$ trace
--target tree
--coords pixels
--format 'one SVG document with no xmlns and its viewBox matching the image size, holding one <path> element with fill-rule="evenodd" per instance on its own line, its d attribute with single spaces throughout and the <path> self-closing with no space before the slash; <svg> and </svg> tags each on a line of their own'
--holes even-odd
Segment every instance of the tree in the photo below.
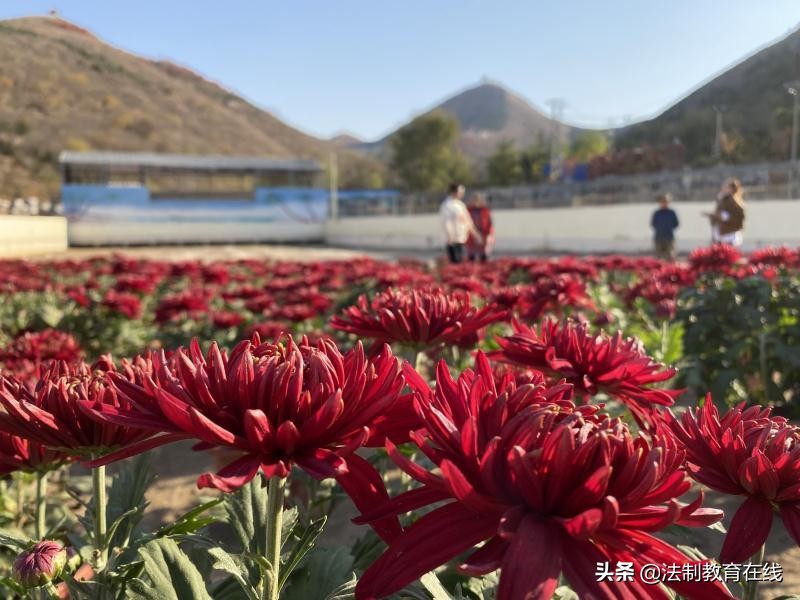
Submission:
<svg viewBox="0 0 800 600">
<path fill-rule="evenodd" d="M 605 134 L 599 131 L 585 131 L 577 136 L 574 140 L 570 149 L 569 157 L 577 161 L 584 162 L 589 160 L 594 157 L 603 155 L 608 153 L 610 146 L 609 140 Z"/>
<path fill-rule="evenodd" d="M 520 153 L 520 161 L 522 177 L 523 181 L 528 184 L 540 183 L 544 178 L 544 167 L 550 160 L 550 154 L 548 149 L 542 145 L 533 145 Z"/>
<path fill-rule="evenodd" d="M 504 140 L 499 143 L 493 155 L 489 157 L 487 164 L 488 179 L 490 184 L 499 186 L 516 185 L 521 183 L 523 175 L 522 167 L 519 153 L 511 141 Z"/>
<path fill-rule="evenodd" d="M 338 153 L 338 187 L 342 189 L 376 189 L 384 187 L 386 183 L 386 168 L 385 164 L 374 158 L 351 151 L 344 150 Z"/>
<path fill-rule="evenodd" d="M 471 171 L 469 163 L 456 147 L 459 131 L 458 123 L 455 119 L 441 112 L 432 112 L 417 118 L 399 130 L 390 140 L 392 152 L 392 167 L 405 188 L 412 191 L 442 191 L 453 181 L 465 181 L 470 179 Z"/>
</svg>

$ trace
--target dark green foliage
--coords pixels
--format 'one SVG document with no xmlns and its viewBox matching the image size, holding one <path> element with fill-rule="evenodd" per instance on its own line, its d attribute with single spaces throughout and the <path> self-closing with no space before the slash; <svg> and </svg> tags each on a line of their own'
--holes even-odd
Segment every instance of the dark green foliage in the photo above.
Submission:
<svg viewBox="0 0 800 600">
<path fill-rule="evenodd" d="M 470 179 L 470 169 L 466 160 L 456 147 L 460 127 L 455 119 L 443 113 L 434 112 L 421 116 L 402 128 L 391 138 L 392 158 L 392 167 L 406 189 L 413 191 L 444 191 L 452 181 L 464 181 Z"/>
<path fill-rule="evenodd" d="M 759 275 L 739 280 L 728 278 L 707 278 L 695 288 L 688 288 L 681 297 L 679 316 L 686 328 L 683 341 L 686 366 L 682 373 L 683 381 L 703 394 L 707 389 L 717 401 L 739 402 L 743 400 L 774 405 L 791 414 L 798 414 L 797 400 L 800 393 L 800 285 L 795 277 L 780 276 L 773 283 Z"/>
</svg>

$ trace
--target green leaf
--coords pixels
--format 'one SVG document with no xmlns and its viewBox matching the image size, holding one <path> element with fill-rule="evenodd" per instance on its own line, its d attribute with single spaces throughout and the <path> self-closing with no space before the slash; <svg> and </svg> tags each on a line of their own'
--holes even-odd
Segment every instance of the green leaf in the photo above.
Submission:
<svg viewBox="0 0 800 600">
<path fill-rule="evenodd" d="M 325 600 L 352 600 L 355 596 L 355 590 L 357 583 L 357 579 L 354 572 L 351 575 L 351 579 L 343 583 L 332 591 L 326 596 Z"/>
<path fill-rule="evenodd" d="M 482 577 L 467 577 L 459 584 L 463 590 L 470 592 L 473 596 L 466 597 L 476 597 L 482 600 L 494 600 L 496 594 L 496 590 L 499 583 L 499 571 L 495 571 Z"/>
<path fill-rule="evenodd" d="M 23 550 L 28 547 L 29 541 L 25 539 L 13 536 L 9 534 L 5 533 L 0 533 L 0 546 L 6 547 L 17 552 Z"/>
<path fill-rule="evenodd" d="M 46 304 L 42 309 L 39 315 L 43 322 L 50 328 L 57 328 L 64 315 L 64 311 L 51 304 Z"/>
<path fill-rule="evenodd" d="M 353 579 L 352 572 L 352 558 L 347 550 L 341 546 L 333 548 L 318 548 L 308 555 L 302 566 L 295 571 L 282 595 L 282 600 L 325 600 L 335 593 L 340 593 L 339 588 Z"/>
<path fill-rule="evenodd" d="M 364 534 L 356 540 L 351 549 L 351 553 L 353 557 L 354 567 L 357 571 L 364 571 L 379 557 L 386 547 L 385 543 L 371 528 L 367 528 Z"/>
<path fill-rule="evenodd" d="M 248 572 L 246 567 L 237 562 L 235 558 L 223 549 L 218 547 L 207 551 L 215 560 L 212 566 L 213 568 L 230 574 L 239 585 L 242 590 L 249 600 L 258 600 L 258 593 L 248 581 Z"/>
<path fill-rule="evenodd" d="M 108 600 L 114 597 L 107 587 L 96 581 L 78 581 L 68 574 L 63 574 L 62 577 L 70 593 L 70 598 L 77 600 Z"/>
<path fill-rule="evenodd" d="M 124 467 L 113 479 L 108 491 L 107 520 L 112 524 L 109 528 L 109 547 L 125 547 L 134 530 L 141 520 L 148 503 L 145 499 L 145 493 L 155 478 L 150 468 L 151 460 L 151 453 L 144 453 L 122 463 Z"/>
<path fill-rule="evenodd" d="M 194 533 L 212 523 L 218 520 L 212 516 L 203 517 L 202 515 L 220 504 L 224 501 L 223 498 L 218 498 L 200 505 L 190 510 L 170 524 L 161 527 L 156 534 L 157 537 L 161 537 L 190 534 Z"/>
<path fill-rule="evenodd" d="M 16 582 L 13 578 L 6 576 L 0 578 L 0 591 L 7 589 L 15 592 L 15 596 L 11 597 L 22 597 L 25 592 L 25 588 Z"/>
<path fill-rule="evenodd" d="M 241 552 L 249 552 L 263 556 L 266 552 L 267 494 L 267 488 L 264 484 L 263 476 L 259 474 L 249 482 L 234 493 L 225 495 L 224 504 L 228 522 L 232 527 L 240 545 L 238 549 Z"/>
<path fill-rule="evenodd" d="M 282 562 L 278 588 L 282 589 L 286 582 L 302 559 L 304 558 L 313 547 L 317 539 L 321 533 L 328 518 L 324 516 L 312 522 L 309 526 L 301 529 L 300 533 L 294 532 L 299 538 L 286 560 Z M 350 560 L 352 566 L 352 558 Z"/>
<path fill-rule="evenodd" d="M 561 586 L 556 589 L 554 593 L 553 600 L 579 600 L 579 597 L 576 592 L 575 592 L 567 586 Z"/>
<path fill-rule="evenodd" d="M 299 517 L 299 512 L 296 506 L 284 510 L 282 520 L 282 529 L 281 533 L 282 549 L 291 537 L 297 525 Z"/>
<path fill-rule="evenodd" d="M 112 522 L 112 524 L 108 527 L 104 547 L 107 548 L 113 547 L 112 541 L 114 540 L 115 535 L 128 517 L 134 516 L 137 511 L 137 508 L 133 508 L 124 513 L 118 518 Z M 124 544 L 127 540 L 127 536 L 123 540 Z"/>
<path fill-rule="evenodd" d="M 226 577 L 217 583 L 212 590 L 212 596 L 214 600 L 249 600 L 249 598 L 238 583 L 233 577 Z"/>
<path fill-rule="evenodd" d="M 431 600 L 430 594 L 425 589 L 422 585 L 417 582 L 411 584 L 398 593 L 388 597 L 388 600 Z"/>
<path fill-rule="evenodd" d="M 136 579 L 129 582 L 128 597 L 137 600 L 213 600 L 206 588 L 201 574 L 186 554 L 181 550 L 176 542 L 168 537 L 151 541 L 138 550 L 144 562 L 145 573 L 149 581 Z"/>
</svg>

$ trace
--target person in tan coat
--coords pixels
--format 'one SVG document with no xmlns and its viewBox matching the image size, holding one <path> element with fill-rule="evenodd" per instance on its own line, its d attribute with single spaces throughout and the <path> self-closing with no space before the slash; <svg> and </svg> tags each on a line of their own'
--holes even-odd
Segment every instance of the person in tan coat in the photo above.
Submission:
<svg viewBox="0 0 800 600">
<path fill-rule="evenodd" d="M 704 213 L 709 219 L 712 229 L 712 244 L 726 244 L 739 247 L 742 243 L 742 232 L 744 228 L 745 214 L 745 206 L 741 182 L 737 179 L 729 179 L 722 187 L 719 193 L 715 209 L 713 213 Z"/>
</svg>

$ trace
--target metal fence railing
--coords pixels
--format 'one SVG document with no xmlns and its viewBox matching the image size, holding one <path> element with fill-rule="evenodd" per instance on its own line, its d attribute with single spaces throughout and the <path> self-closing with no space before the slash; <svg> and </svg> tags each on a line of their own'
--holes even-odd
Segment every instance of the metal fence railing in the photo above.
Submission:
<svg viewBox="0 0 800 600">
<path fill-rule="evenodd" d="M 599 205 L 653 201 L 658 194 L 670 193 L 674 200 L 712 202 L 722 182 L 731 176 L 741 180 L 748 200 L 788 198 L 800 196 L 800 173 L 790 162 L 743 165 L 722 165 L 706 168 L 620 176 L 608 176 L 584 182 L 564 182 L 512 187 L 490 187 L 482 189 L 493 209 L 516 209 Z M 393 196 L 376 198 L 363 197 L 353 201 L 339 201 L 339 217 L 424 214 L 437 212 L 444 196 L 442 193 L 399 193 Z"/>
<path fill-rule="evenodd" d="M 741 180 L 744 186 L 747 200 L 790 198 L 800 197 L 800 170 L 789 162 L 740 165 L 721 165 L 699 169 L 686 168 L 682 170 L 644 174 L 607 176 L 585 182 L 563 182 L 511 187 L 488 187 L 482 189 L 493 209 L 519 209 L 585 206 L 653 201 L 658 194 L 669 192 L 675 200 L 712 202 L 720 185 L 726 178 L 735 177 Z M 338 218 L 368 216 L 424 214 L 437 212 L 444 196 L 442 193 L 404 193 L 385 190 L 365 192 L 340 192 L 338 196 Z M 58 215 L 63 213 L 60 201 L 33 197 L 10 199 L 0 197 L 0 214 L 31 215 Z"/>
</svg>

